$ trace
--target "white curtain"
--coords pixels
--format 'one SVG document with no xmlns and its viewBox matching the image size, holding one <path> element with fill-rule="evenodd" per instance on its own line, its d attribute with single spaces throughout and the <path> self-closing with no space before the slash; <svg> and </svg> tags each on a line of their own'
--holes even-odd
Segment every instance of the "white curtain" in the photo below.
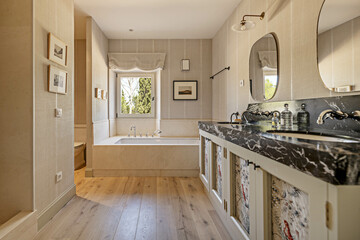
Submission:
<svg viewBox="0 0 360 240">
<path fill-rule="evenodd" d="M 164 68 L 165 59 L 166 55 L 165 53 L 108 53 L 109 65 L 110 69 L 126 71 L 130 70 L 137 69 L 145 71 L 150 71 Z"/>
<path fill-rule="evenodd" d="M 264 68 L 278 69 L 277 68 L 277 52 L 275 51 L 260 51 L 258 52 L 259 56 L 259 59 L 261 63 L 261 67 Z"/>
</svg>

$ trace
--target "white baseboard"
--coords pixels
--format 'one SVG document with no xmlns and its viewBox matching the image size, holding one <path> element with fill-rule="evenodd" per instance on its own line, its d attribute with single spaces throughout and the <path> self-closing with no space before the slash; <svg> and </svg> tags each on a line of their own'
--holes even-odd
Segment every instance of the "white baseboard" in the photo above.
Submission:
<svg viewBox="0 0 360 240">
<path fill-rule="evenodd" d="M 49 222 L 61 209 L 65 204 L 69 202 L 76 193 L 76 186 L 74 185 L 69 188 L 62 194 L 58 197 L 46 208 L 40 213 L 37 219 L 38 230 L 39 230 Z"/>
<path fill-rule="evenodd" d="M 85 177 L 93 177 L 93 169 L 91 168 L 86 168 L 85 171 Z"/>
<path fill-rule="evenodd" d="M 27 240 L 32 240 L 35 236 L 37 233 L 37 229 L 36 212 L 24 211 L 22 211 L 16 215 L 12 218 L 0 226 L 0 240 L 12 240 L 16 239 Z"/>
<path fill-rule="evenodd" d="M 96 177 L 113 177 L 134 176 L 152 176 L 173 177 L 197 177 L 199 174 L 199 169 L 179 169 L 181 170 L 175 169 L 153 169 L 155 170 L 149 169 L 93 169 L 93 176 Z"/>
</svg>

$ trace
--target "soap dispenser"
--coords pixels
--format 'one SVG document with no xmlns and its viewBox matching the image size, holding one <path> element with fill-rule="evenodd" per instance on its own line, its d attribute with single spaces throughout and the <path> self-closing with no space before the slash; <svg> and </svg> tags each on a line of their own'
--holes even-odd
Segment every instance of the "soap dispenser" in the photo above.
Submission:
<svg viewBox="0 0 360 240">
<path fill-rule="evenodd" d="M 302 104 L 301 105 L 301 110 L 299 111 L 297 115 L 297 119 L 298 127 L 301 128 L 307 128 L 309 125 L 310 116 L 309 112 L 305 110 L 306 106 L 306 104 L 304 103 Z"/>
<path fill-rule="evenodd" d="M 276 128 L 274 129 L 278 128 L 279 123 L 280 113 L 278 111 L 275 111 L 271 114 L 273 115 L 272 120 L 272 128 Z"/>
<path fill-rule="evenodd" d="M 293 120 L 293 115 L 291 111 L 289 110 L 289 106 L 286 102 L 286 104 L 284 104 L 285 110 L 284 109 L 281 113 L 281 127 L 285 129 L 290 129 L 292 128 Z"/>
</svg>

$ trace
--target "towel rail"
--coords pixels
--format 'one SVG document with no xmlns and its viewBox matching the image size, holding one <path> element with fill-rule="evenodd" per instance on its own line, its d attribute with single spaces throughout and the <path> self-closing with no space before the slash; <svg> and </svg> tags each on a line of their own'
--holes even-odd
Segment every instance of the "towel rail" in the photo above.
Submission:
<svg viewBox="0 0 360 240">
<path fill-rule="evenodd" d="M 215 76 L 226 70 L 230 70 L 230 66 L 229 66 L 227 67 L 226 67 L 213 75 L 213 76 L 210 77 L 210 79 L 214 79 Z"/>
</svg>

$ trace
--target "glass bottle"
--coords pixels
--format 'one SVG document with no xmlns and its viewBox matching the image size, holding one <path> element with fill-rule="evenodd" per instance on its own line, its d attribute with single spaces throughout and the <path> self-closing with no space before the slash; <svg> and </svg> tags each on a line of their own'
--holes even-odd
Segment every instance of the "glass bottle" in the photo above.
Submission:
<svg viewBox="0 0 360 240">
<path fill-rule="evenodd" d="M 298 127 L 304 129 L 302 128 L 307 128 L 309 125 L 310 116 L 309 112 L 305 110 L 306 106 L 307 105 L 303 103 L 302 105 L 301 103 L 301 110 L 298 112 L 297 117 Z"/>
<path fill-rule="evenodd" d="M 281 113 L 281 127 L 285 129 L 290 129 L 292 128 L 293 120 L 293 115 L 291 111 L 289 110 L 289 106 L 286 102 L 286 104 L 284 104 L 285 110 L 284 109 Z"/>
</svg>

